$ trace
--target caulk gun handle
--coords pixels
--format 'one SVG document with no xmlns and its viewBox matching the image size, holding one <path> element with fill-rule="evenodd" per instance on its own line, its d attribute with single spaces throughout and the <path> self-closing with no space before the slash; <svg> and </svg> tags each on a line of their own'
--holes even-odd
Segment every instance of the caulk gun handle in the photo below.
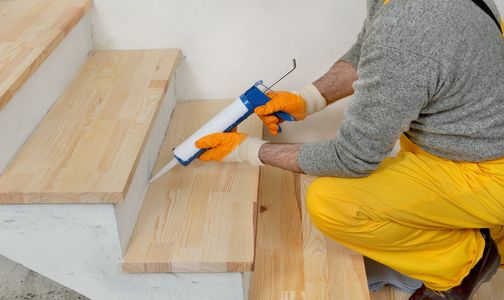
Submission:
<svg viewBox="0 0 504 300">
<path fill-rule="evenodd" d="M 295 121 L 296 119 L 288 113 L 281 111 L 273 113 L 275 116 L 286 121 Z M 281 133 L 282 131 L 282 129 L 280 125 L 278 127 L 278 133 Z"/>
<path fill-rule="evenodd" d="M 288 113 L 281 111 L 278 112 L 274 113 L 275 116 L 286 121 L 295 121 L 296 119 Z"/>
</svg>

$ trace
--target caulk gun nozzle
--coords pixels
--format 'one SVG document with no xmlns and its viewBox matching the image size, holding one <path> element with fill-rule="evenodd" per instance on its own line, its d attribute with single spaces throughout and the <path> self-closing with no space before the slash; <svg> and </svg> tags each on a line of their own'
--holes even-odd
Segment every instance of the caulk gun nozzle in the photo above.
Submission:
<svg viewBox="0 0 504 300">
<path fill-rule="evenodd" d="M 174 158 L 167 164 L 162 168 L 161 168 L 159 172 L 152 177 L 149 181 L 149 185 L 150 184 L 152 183 L 165 174 L 175 166 L 179 163 L 178 162 L 177 159 Z"/>
<path fill-rule="evenodd" d="M 150 179 L 148 183 L 150 184 L 157 180 L 159 178 L 156 173 L 156 176 L 154 176 Z"/>
</svg>

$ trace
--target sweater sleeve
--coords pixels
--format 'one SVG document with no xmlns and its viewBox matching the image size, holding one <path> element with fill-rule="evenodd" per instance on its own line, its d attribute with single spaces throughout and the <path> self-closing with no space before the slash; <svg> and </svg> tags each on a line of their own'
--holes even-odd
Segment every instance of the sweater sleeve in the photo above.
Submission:
<svg viewBox="0 0 504 300">
<path fill-rule="evenodd" d="M 369 24 L 374 17 L 377 9 L 382 6 L 384 0 L 368 0 L 367 9 L 367 15 L 362 28 L 360 32 L 357 37 L 357 40 L 352 46 L 340 59 L 341 60 L 349 63 L 354 66 L 356 70 L 361 56 L 361 47 L 366 34 L 366 28 L 368 28 Z"/>
<path fill-rule="evenodd" d="M 352 46 L 340 59 L 341 60 L 350 63 L 356 70 L 358 65 L 360 58 L 361 47 L 364 37 L 368 20 L 367 17 L 362 28 L 362 29 L 357 38 L 357 40 Z"/>
<path fill-rule="evenodd" d="M 407 51 L 381 45 L 373 45 L 363 50 L 358 69 L 358 79 L 354 84 L 355 93 L 353 101 L 345 113 L 343 121 L 337 132 L 335 139 L 317 143 L 302 144 L 298 157 L 299 166 L 305 173 L 320 176 L 351 177 L 365 177 L 374 171 L 382 160 L 391 152 L 395 143 L 403 132 L 407 131 L 411 122 L 417 119 L 421 110 L 426 104 L 428 99 L 434 95 L 440 74 L 443 70 L 441 65 L 429 58 Z"/>
</svg>

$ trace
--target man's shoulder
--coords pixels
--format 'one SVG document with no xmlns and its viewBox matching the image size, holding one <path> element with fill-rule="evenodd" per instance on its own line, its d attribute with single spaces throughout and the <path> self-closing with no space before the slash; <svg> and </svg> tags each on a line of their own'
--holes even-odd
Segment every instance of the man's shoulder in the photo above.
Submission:
<svg viewBox="0 0 504 300">
<path fill-rule="evenodd" d="M 407 50 L 413 50 L 417 52 L 431 51 L 434 47 L 450 41 L 457 34 L 455 29 L 460 21 L 457 18 L 460 3 L 466 0 L 452 1 L 454 0 L 391 0 L 380 8 L 376 12 L 367 29 L 364 44 L 380 44 Z"/>
<path fill-rule="evenodd" d="M 470 0 L 397 0 L 390 0 L 385 4 L 381 5 L 376 15 L 377 19 L 381 19 L 378 17 L 406 16 L 412 17 L 415 20 L 422 20 L 426 17 L 444 15 L 450 14 L 455 11 L 461 8 L 466 1 L 470 4 Z M 381 0 L 378 2 L 381 3 Z"/>
</svg>

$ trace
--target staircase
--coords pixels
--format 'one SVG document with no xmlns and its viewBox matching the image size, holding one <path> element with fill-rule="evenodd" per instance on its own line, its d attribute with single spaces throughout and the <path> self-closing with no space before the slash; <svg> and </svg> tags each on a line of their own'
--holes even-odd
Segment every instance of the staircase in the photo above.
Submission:
<svg viewBox="0 0 504 300">
<path fill-rule="evenodd" d="M 179 49 L 93 50 L 90 24 L 91 0 L 18 0 L 0 2 L 0 125 L 0 139 L 5 141 L 0 157 L 0 253 L 92 299 L 248 299 L 250 283 L 256 260 L 256 238 L 259 194 L 273 194 L 296 187 L 288 173 L 277 174 L 247 165 L 193 162 L 190 167 L 178 166 L 153 184 L 148 184 L 149 177 L 173 157 L 171 149 L 225 107 L 230 101 L 176 101 L 174 78 L 182 55 Z M 361 293 L 364 277 L 360 255 L 344 253 L 356 267 L 357 275 L 351 278 L 358 299 L 367 299 L 367 293 Z M 329 273 L 318 274 L 318 265 L 329 266 L 325 261 L 319 264 L 316 246 L 313 255 L 305 251 L 305 265 L 310 264 L 314 273 L 306 278 L 313 280 L 313 276 L 334 277 Z M 254 136 L 262 136 L 262 122 L 253 115 L 238 130 Z M 300 223 L 284 222 L 282 229 L 301 235 Z M 282 246 L 298 255 L 303 242 L 300 238 L 301 244 L 293 240 Z M 263 288 L 255 276 L 251 299 L 265 299 L 257 291 Z M 325 253 L 336 253 L 331 268 L 343 252 L 324 248 Z M 269 184 L 286 176 L 280 189 Z M 268 274 L 261 271 L 260 280 L 275 282 Z M 307 299 L 337 299 L 332 296 L 319 298 L 300 293 Z M 335 277 L 342 288 L 346 282 L 344 276 Z M 261 234 L 267 237 L 269 228 L 259 227 Z M 303 217 L 303 227 L 310 223 Z M 289 221 L 301 220 L 299 215 Z"/>
<path fill-rule="evenodd" d="M 138 167 L 143 151 L 163 103 L 170 80 L 180 57 L 180 50 L 140 50 L 138 51 L 102 51 L 92 52 L 74 79 L 64 93 L 52 107 L 16 155 L 0 179 L 0 203 L 5 204 L 30 203 L 116 203 L 124 201 Z"/>
</svg>

